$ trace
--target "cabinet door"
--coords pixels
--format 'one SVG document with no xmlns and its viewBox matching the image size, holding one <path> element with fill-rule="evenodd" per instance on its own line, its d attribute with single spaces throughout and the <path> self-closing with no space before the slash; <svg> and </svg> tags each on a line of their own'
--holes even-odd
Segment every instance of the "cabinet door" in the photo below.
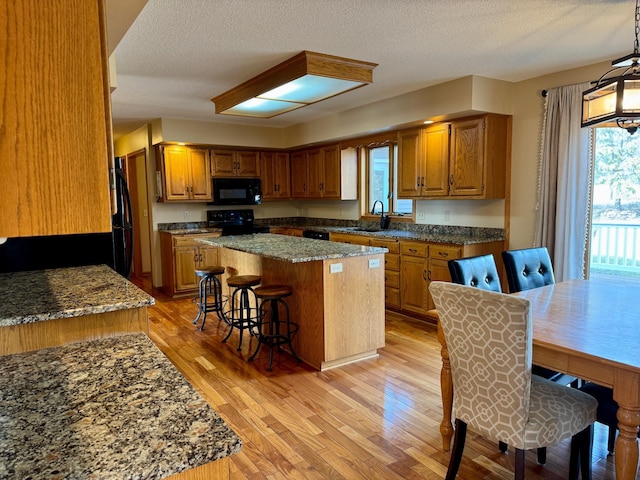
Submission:
<svg viewBox="0 0 640 480">
<path fill-rule="evenodd" d="M 332 199 L 341 199 L 341 161 L 339 144 L 321 149 L 321 163 L 322 167 L 321 194 L 323 198 Z"/>
<path fill-rule="evenodd" d="M 285 199 L 291 197 L 291 176 L 290 159 L 288 153 L 280 152 L 275 154 L 275 160 L 274 164 L 275 168 L 275 177 L 277 188 L 277 198 Z"/>
<path fill-rule="evenodd" d="M 175 263 L 175 285 L 174 289 L 176 293 L 189 290 L 193 290 L 198 288 L 197 278 L 195 272 L 196 264 L 199 258 L 198 247 L 188 246 L 183 247 L 177 247 L 174 249 Z"/>
<path fill-rule="evenodd" d="M 420 139 L 421 133 L 420 129 L 398 132 L 398 172 L 397 185 L 399 198 L 419 198 L 421 195 L 421 186 L 424 181 L 422 170 L 422 164 L 423 160 L 422 156 Z"/>
<path fill-rule="evenodd" d="M 449 170 L 450 178 L 450 196 L 481 196 L 484 191 L 484 130 L 485 122 L 483 117 L 466 121 L 456 122 L 451 123 L 451 137 L 450 166 Z"/>
<path fill-rule="evenodd" d="M 278 197 L 277 182 L 276 176 L 277 172 L 276 161 L 276 152 L 262 152 L 261 157 L 261 172 L 262 194 L 262 199 L 273 199 Z"/>
<path fill-rule="evenodd" d="M 188 148 L 187 152 L 188 158 L 188 163 L 190 170 L 190 198 L 203 201 L 212 200 L 212 183 L 210 169 L 209 150 L 201 148 Z"/>
<path fill-rule="evenodd" d="M 429 284 L 433 281 L 440 281 L 451 282 L 451 278 L 450 273 L 448 268 L 448 264 L 447 260 L 431 259 L 429 265 L 429 276 L 428 274 Z M 435 305 L 432 298 L 430 292 L 428 295 L 428 301 L 429 309 L 434 309 Z"/>
<path fill-rule="evenodd" d="M 324 170 L 322 162 L 322 158 L 321 149 L 313 149 L 306 152 L 307 158 L 307 180 L 308 178 L 307 187 L 307 196 L 310 197 L 318 198 L 322 196 Z"/>
<path fill-rule="evenodd" d="M 235 160 L 234 171 L 236 176 L 251 177 L 256 178 L 260 176 L 260 152 L 256 151 L 235 151 Z"/>
<path fill-rule="evenodd" d="M 422 188 L 422 195 L 428 197 L 438 197 L 448 195 L 449 189 L 449 124 L 438 124 L 427 128 L 423 132 L 423 146 L 422 150 L 424 154 L 424 184 Z"/>
<path fill-rule="evenodd" d="M 428 310 L 428 293 L 427 289 L 428 283 L 428 259 L 424 258 L 401 255 L 401 290 L 401 309 L 425 315 Z"/>
<path fill-rule="evenodd" d="M 197 258 L 199 263 L 196 265 L 200 268 L 219 265 L 219 248 L 212 246 L 200 246 L 197 253 L 198 257 Z"/>
<path fill-rule="evenodd" d="M 308 173 L 306 152 L 296 152 L 291 154 L 291 198 L 303 198 L 307 196 L 307 179 Z"/>
<path fill-rule="evenodd" d="M 187 147 L 183 146 L 163 146 L 163 165 L 165 185 L 165 199 L 169 201 L 183 201 L 189 199 L 189 162 L 187 156 Z"/>
<path fill-rule="evenodd" d="M 234 151 L 230 150 L 212 150 L 211 155 L 212 175 L 222 177 L 235 175 L 235 158 Z"/>
<path fill-rule="evenodd" d="M 109 180 L 109 159 L 113 158 L 109 106 L 109 90 L 107 70 L 107 46 L 101 44 L 102 18 L 102 2 L 60 0 L 53 2 L 4 1 L 0 9 L 1 37 L 0 100 L 3 115 L 0 121 L 0 162 L 2 166 L 0 177 L 0 237 L 16 237 L 104 232 L 111 232 L 111 218 Z"/>
</svg>

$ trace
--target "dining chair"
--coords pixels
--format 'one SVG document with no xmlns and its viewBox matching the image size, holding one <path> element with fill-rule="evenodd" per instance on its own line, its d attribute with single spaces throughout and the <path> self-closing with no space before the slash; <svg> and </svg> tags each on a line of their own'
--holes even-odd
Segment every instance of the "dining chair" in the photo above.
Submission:
<svg viewBox="0 0 640 480">
<path fill-rule="evenodd" d="M 598 407 L 596 417 L 596 421 L 609 427 L 607 447 L 609 455 L 614 454 L 616 434 L 618 427 L 617 416 L 618 404 L 613 398 L 613 391 L 611 388 L 587 382 L 579 389 L 593 397 L 598 401 Z M 637 434 L 640 436 L 640 432 Z"/>
<path fill-rule="evenodd" d="M 479 255 L 481 256 L 468 257 L 460 259 L 452 259 L 448 261 L 448 266 L 452 282 L 461 285 L 470 286 L 485 290 L 501 293 L 502 291 L 501 285 L 494 256 L 491 254 Z M 546 462 L 546 448 L 543 447 L 538 450 L 537 459 L 539 464 L 544 465 Z M 499 450 L 505 454 L 508 448 L 507 444 L 499 441 Z"/>
<path fill-rule="evenodd" d="M 449 355 L 454 392 L 453 409 L 455 416 L 454 443 L 445 480 L 454 480 L 462 460 L 467 427 L 480 434 L 515 447 L 515 480 L 524 479 L 525 450 L 544 447 L 572 437 L 569 466 L 569 479 L 577 479 L 580 472 L 583 480 L 591 479 L 591 456 L 593 423 L 596 419 L 597 400 L 577 389 L 570 388 L 531 374 L 532 346 L 532 318 L 531 305 L 528 300 L 501 293 L 445 282 L 431 282 L 430 291 L 438 311 Z"/>
</svg>

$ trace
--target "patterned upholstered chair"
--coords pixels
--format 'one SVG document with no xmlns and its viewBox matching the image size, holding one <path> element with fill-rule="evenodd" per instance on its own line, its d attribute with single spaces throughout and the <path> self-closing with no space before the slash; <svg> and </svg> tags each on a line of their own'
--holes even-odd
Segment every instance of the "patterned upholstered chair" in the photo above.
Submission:
<svg viewBox="0 0 640 480">
<path fill-rule="evenodd" d="M 532 315 L 530 301 L 513 296 L 445 282 L 432 282 L 430 288 L 439 315 L 449 354 L 454 391 L 453 408 L 455 419 L 454 443 L 446 479 L 454 480 L 461 463 L 467 427 L 484 436 L 515 446 L 515 479 L 524 479 L 524 453 L 527 449 L 545 447 L 571 437 L 570 479 L 576 479 L 582 469 L 582 479 L 591 479 L 591 455 L 593 422 L 596 418 L 597 403 L 595 399 L 577 389 L 570 388 L 531 374 L 532 344 Z"/>
</svg>

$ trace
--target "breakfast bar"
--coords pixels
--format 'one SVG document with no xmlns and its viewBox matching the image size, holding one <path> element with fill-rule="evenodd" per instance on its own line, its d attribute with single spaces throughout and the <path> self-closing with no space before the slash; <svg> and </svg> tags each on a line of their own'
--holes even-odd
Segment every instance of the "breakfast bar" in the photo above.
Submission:
<svg viewBox="0 0 640 480">
<path fill-rule="evenodd" d="M 220 264 L 226 268 L 225 276 L 236 275 L 261 275 L 263 284 L 285 284 L 293 287 L 293 295 L 287 299 L 292 320 L 299 324 L 299 331 L 293 341 L 294 350 L 304 362 L 321 371 L 349 363 L 377 356 L 377 349 L 385 345 L 384 255 L 388 249 L 272 234 L 255 234 L 201 239 L 197 241 L 221 247 Z"/>
</svg>

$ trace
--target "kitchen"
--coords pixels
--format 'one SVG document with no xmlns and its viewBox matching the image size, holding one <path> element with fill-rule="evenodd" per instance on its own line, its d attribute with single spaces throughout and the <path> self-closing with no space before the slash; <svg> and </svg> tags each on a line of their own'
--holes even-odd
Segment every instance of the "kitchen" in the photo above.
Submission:
<svg viewBox="0 0 640 480">
<path fill-rule="evenodd" d="M 396 106 L 390 101 L 363 107 L 358 113 L 362 118 L 373 119 L 371 130 L 388 127 L 387 122 L 402 124 L 426 116 L 420 105 L 429 105 L 433 113 L 456 114 L 468 110 L 487 111 L 514 115 L 513 133 L 512 190 L 520 193 L 513 199 L 507 217 L 504 201 L 441 201 L 446 203 L 419 201 L 426 213 L 423 223 L 444 223 L 438 216 L 444 210 L 449 211 L 456 225 L 504 228 L 510 231 L 511 246 L 526 246 L 530 240 L 535 206 L 535 183 L 538 147 L 536 131 L 542 107 L 539 91 L 544 88 L 595 77 L 606 68 L 606 63 L 594 65 L 514 83 L 492 80 L 481 77 L 468 77 L 425 89 L 395 100 Z M 294 127 L 289 136 L 296 139 L 281 140 L 280 132 L 249 126 L 211 129 L 208 122 L 176 120 L 169 118 L 157 119 L 116 141 L 114 153 L 105 148 L 99 157 L 124 156 L 142 149 L 147 153 L 145 176 L 148 185 L 155 186 L 156 159 L 153 147 L 160 141 L 261 148 L 289 148 L 363 133 L 363 127 L 331 116 L 303 127 Z M 361 212 L 357 201 L 309 201 L 278 201 L 256 207 L 256 218 L 306 217 L 357 220 Z M 73 224 L 73 228 L 53 228 L 47 233 L 67 233 L 78 229 L 77 224 L 91 232 L 109 230 L 111 226 L 103 222 L 108 215 L 96 215 L 96 211 L 105 212 L 109 202 L 102 198 L 89 208 L 75 208 L 68 205 L 83 206 L 107 180 L 98 178 L 98 188 L 92 183 L 80 191 L 78 197 L 54 212 L 47 222 L 61 224 L 68 220 Z M 184 205 L 157 204 L 155 188 L 150 188 L 148 217 L 151 223 L 150 248 L 154 285 L 161 285 L 161 269 L 157 267 L 160 256 L 157 224 L 184 221 Z M 15 193 L 20 175 L 7 175 L 1 185 L 8 196 Z M 204 221 L 206 205 L 189 205 L 189 219 Z M 78 151 L 72 144 L 71 148 L 61 148 L 55 158 L 68 158 L 70 150 L 83 157 L 92 156 L 91 149 Z M 442 107 L 441 99 L 466 98 L 462 105 Z M 3 223 L 14 218 L 14 209 L 2 210 Z M 12 237 L 27 231 L 27 227 L 22 226 L 2 235 Z M 58 203 L 42 194 L 44 198 L 42 210 L 47 211 L 46 201 L 57 207 Z M 83 126 L 81 118 L 78 125 L 69 125 L 70 129 Z M 381 109 L 385 111 L 384 118 L 377 114 Z M 32 224 L 38 216 L 31 212 Z M 6 173 L 14 172 L 14 168 L 5 168 Z M 27 179 L 30 172 L 19 172 Z M 46 119 L 56 125 L 57 118 Z M 57 92 L 52 89 L 49 94 L 53 98 Z M 3 161 L 11 158 L 3 153 Z M 64 170 L 62 176 L 71 174 Z"/>
</svg>

